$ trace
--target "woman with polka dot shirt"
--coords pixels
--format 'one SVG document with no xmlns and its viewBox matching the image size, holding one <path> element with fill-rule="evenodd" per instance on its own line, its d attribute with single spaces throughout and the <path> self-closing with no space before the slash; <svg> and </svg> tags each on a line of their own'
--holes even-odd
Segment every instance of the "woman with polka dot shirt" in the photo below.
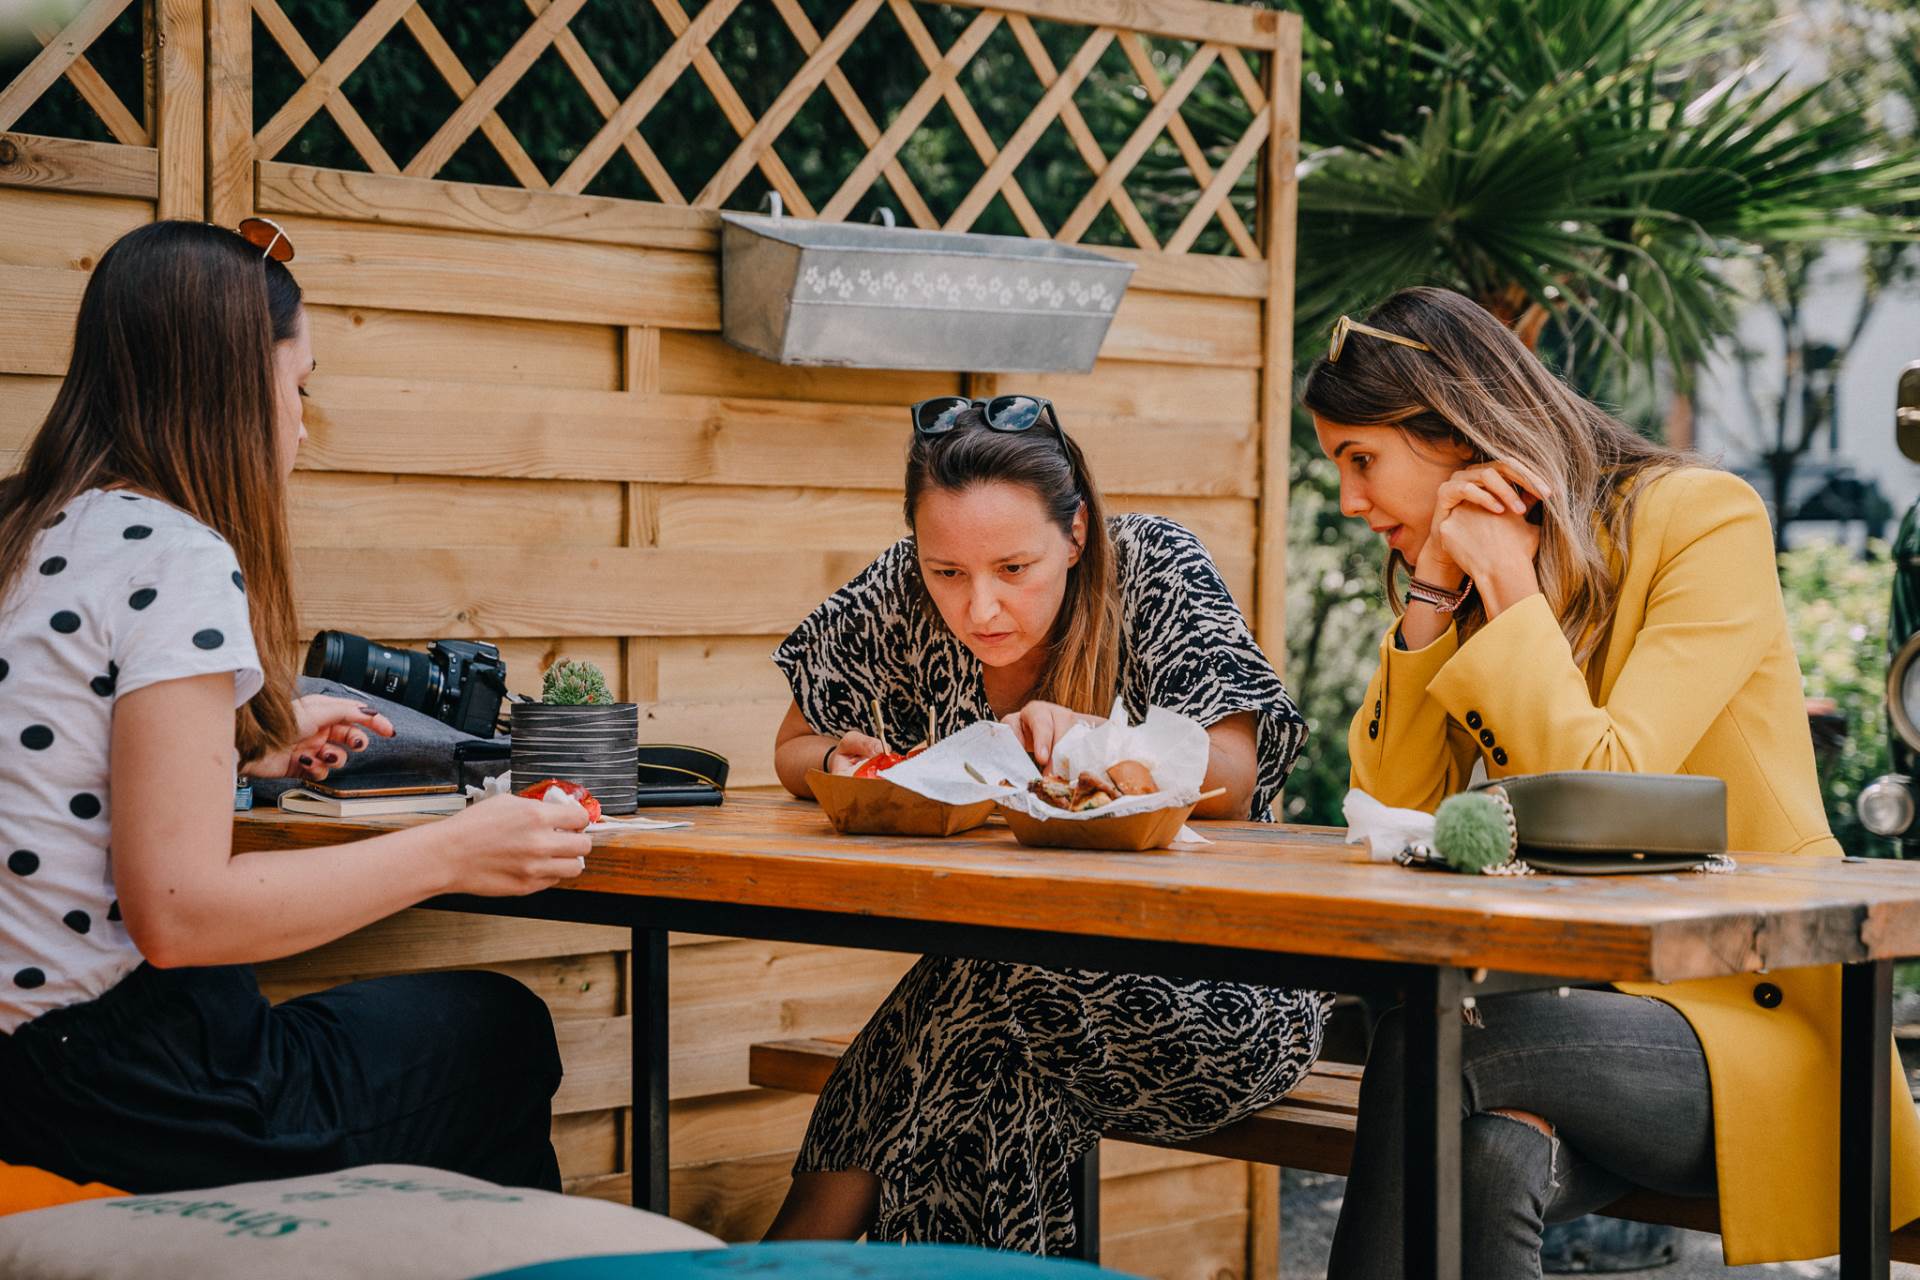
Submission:
<svg viewBox="0 0 1920 1280">
<path fill-rule="evenodd" d="M 308 950 L 440 892 L 521 895 L 578 875 L 589 844 L 581 811 L 505 796 L 410 830 L 317 851 L 232 852 L 231 796 L 236 769 L 253 776 L 321 778 L 391 724 L 348 699 L 291 697 L 296 636 L 285 508 L 313 352 L 283 233 L 264 246 L 204 223 L 162 222 L 128 233 L 101 258 L 83 295 L 67 377 L 17 472 L 0 483 L 0 1159 L 139 1192 L 178 1190 L 382 1162 L 428 1164 L 512 1184 L 559 1188 L 548 1113 L 561 1070 L 547 1008 L 517 981 L 489 973 L 427 974 L 362 982 L 270 1006 L 256 988 L 250 963 Z"/>
</svg>

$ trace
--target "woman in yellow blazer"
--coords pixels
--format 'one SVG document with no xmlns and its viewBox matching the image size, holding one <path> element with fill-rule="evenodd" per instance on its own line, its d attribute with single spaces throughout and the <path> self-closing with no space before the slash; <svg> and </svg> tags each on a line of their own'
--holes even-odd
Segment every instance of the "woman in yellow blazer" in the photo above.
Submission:
<svg viewBox="0 0 1920 1280">
<path fill-rule="evenodd" d="M 1388 592 L 1398 615 L 1349 735 L 1353 786 L 1390 805 L 1432 810 L 1483 766 L 1489 777 L 1573 769 L 1709 775 L 1725 780 L 1732 849 L 1836 857 L 1819 796 L 1800 676 L 1785 620 L 1766 509 L 1746 483 L 1646 440 L 1560 383 L 1510 332 L 1469 299 L 1440 289 L 1396 293 L 1360 326 L 1343 319 L 1303 393 L 1324 452 L 1340 467 L 1342 510 L 1386 537 Z M 1463 1049 L 1466 1275 L 1539 1277 L 1541 1226 L 1600 1208 L 1635 1184 L 1670 1194 L 1719 1195 L 1724 1251 L 1729 1264 L 1816 1257 L 1837 1250 L 1839 978 L 1829 967 L 1684 983 L 1485 999 Z M 1356 1154 L 1329 1267 L 1332 1280 L 1399 1275 L 1401 1054 L 1397 1019 L 1377 1034 L 1363 1086 Z M 1920 1126 L 1898 1070 L 1893 1080 L 1893 1225 L 1920 1217 Z"/>
</svg>

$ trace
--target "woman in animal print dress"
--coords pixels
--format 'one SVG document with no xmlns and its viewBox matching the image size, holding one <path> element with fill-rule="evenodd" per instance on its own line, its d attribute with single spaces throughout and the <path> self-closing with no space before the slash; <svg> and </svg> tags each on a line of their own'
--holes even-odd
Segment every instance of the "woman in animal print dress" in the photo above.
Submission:
<svg viewBox="0 0 1920 1280">
<path fill-rule="evenodd" d="M 1199 817 L 1266 819 L 1305 736 L 1305 725 L 1196 536 L 1167 518 L 1107 515 L 1080 448 L 1062 431 L 1049 401 L 1006 395 L 985 402 L 950 396 L 916 405 L 905 485 L 909 534 L 802 622 L 774 654 L 795 696 L 775 741 L 778 776 L 804 798 L 811 767 L 844 774 L 883 748 L 871 715 L 875 698 L 898 745 L 991 718 L 1012 724 L 1042 769 L 1071 725 L 1099 721 L 1119 696 L 1135 719 L 1157 704 L 1207 725 L 1212 750 L 1204 786 L 1225 791 L 1196 810 Z M 927 956 L 902 980 L 844 1056 L 817 1104 L 788 1197 L 768 1236 L 958 1242 L 1058 1255 L 1075 1244 L 1069 1174 L 1105 1130 L 1182 1140 L 1231 1124 L 1282 1097 L 1316 1059 L 1330 997 L 1317 992 Z"/>
</svg>

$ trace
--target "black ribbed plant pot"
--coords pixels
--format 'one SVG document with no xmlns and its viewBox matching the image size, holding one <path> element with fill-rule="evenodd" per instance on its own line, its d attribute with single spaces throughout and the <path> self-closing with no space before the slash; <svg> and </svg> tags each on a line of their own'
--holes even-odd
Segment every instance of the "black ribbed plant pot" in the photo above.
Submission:
<svg viewBox="0 0 1920 1280">
<path fill-rule="evenodd" d="M 637 809 L 637 705 L 632 703 L 563 705 L 521 702 L 512 704 L 511 723 L 512 735 L 511 766 L 516 790 L 552 777 L 586 786 L 606 814 L 629 814 Z"/>
</svg>

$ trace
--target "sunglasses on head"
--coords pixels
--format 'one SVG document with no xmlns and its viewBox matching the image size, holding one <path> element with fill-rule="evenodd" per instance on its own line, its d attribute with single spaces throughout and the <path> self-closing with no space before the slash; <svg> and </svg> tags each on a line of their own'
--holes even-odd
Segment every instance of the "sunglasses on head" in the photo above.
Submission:
<svg viewBox="0 0 1920 1280">
<path fill-rule="evenodd" d="M 1006 434 L 1028 431 L 1044 418 L 1064 440 L 1051 400 L 1026 395 L 1008 394 L 985 399 L 975 399 L 958 395 L 937 397 L 915 403 L 910 410 L 916 436 L 931 437 L 946 434 L 956 429 L 958 416 L 969 408 L 980 408 L 989 428 Z"/>
<path fill-rule="evenodd" d="M 1329 364 L 1338 363 L 1347 339 L 1351 333 L 1356 332 L 1417 350 L 1431 352 L 1432 348 L 1424 342 L 1351 320 L 1347 315 L 1341 315 L 1334 324 L 1327 359 Z"/>
<path fill-rule="evenodd" d="M 270 258 L 282 263 L 290 262 L 294 256 L 294 246 L 284 229 L 276 222 L 270 219 L 258 216 L 245 218 L 238 224 L 237 231 L 250 244 L 262 250 L 262 258 Z"/>
</svg>

